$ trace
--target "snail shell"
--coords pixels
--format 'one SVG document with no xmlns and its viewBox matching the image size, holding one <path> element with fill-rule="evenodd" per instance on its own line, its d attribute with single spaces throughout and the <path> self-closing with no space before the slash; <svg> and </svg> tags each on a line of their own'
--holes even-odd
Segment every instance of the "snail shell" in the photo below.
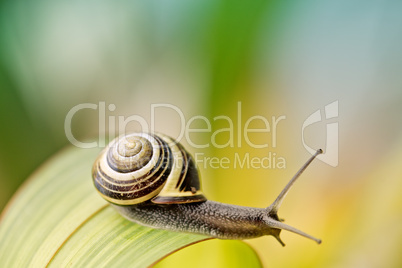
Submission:
<svg viewBox="0 0 402 268">
<path fill-rule="evenodd" d="M 114 204 L 121 205 L 132 205 L 150 201 L 156 204 L 177 204 L 197 202 L 202 202 L 207 200 L 201 191 L 198 171 L 190 154 L 178 143 L 171 138 L 162 134 L 134 133 L 117 138 L 110 143 L 101 153 L 95 162 L 93 166 L 92 174 L 94 185 L 103 198 Z"/>
</svg>

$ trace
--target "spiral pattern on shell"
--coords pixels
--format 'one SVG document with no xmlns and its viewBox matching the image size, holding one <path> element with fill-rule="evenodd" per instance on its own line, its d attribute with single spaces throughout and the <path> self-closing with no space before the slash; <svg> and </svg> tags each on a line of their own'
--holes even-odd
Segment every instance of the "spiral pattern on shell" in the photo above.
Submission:
<svg viewBox="0 0 402 268">
<path fill-rule="evenodd" d="M 197 200 L 196 196 L 201 196 L 199 191 L 200 187 L 199 182 L 198 173 L 190 155 L 186 152 L 182 146 L 167 136 L 144 133 L 134 133 L 117 138 L 110 143 L 101 153 L 94 164 L 92 174 L 94 185 L 103 198 L 112 203 L 120 205 L 131 205 L 141 203 L 152 199 L 164 190 L 166 197 L 159 197 L 162 203 L 174 203 L 173 199 L 185 201 L 188 196 L 192 199 Z"/>
</svg>

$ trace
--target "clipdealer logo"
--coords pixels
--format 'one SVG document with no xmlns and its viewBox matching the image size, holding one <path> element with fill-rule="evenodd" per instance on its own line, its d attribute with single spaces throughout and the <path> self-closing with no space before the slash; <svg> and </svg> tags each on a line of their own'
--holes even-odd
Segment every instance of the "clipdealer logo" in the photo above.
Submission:
<svg viewBox="0 0 402 268">
<path fill-rule="evenodd" d="M 245 168 L 282 169 L 286 168 L 286 157 L 276 154 L 275 149 L 278 145 L 278 137 L 277 132 L 283 121 L 288 118 L 284 115 L 267 117 L 262 115 L 255 115 L 248 118 L 243 117 L 241 102 L 237 102 L 237 112 L 234 116 L 220 115 L 210 119 L 199 114 L 188 119 L 180 108 L 172 104 L 160 103 L 150 105 L 150 121 L 137 114 L 126 116 L 120 115 L 116 116 L 107 114 L 116 110 L 116 104 L 107 104 L 101 101 L 97 104 L 91 103 L 84 103 L 76 105 L 67 113 L 64 124 L 66 137 L 75 147 L 86 148 L 105 147 L 106 136 L 113 137 L 128 135 L 127 129 L 131 124 L 140 125 L 140 132 L 154 132 L 157 118 L 167 112 L 170 114 L 169 120 L 176 120 L 180 122 L 178 136 L 173 138 L 179 142 L 184 139 L 191 147 L 198 149 L 209 148 L 213 147 L 218 149 L 230 147 L 242 148 L 243 147 L 264 150 L 264 156 L 256 157 L 248 149 L 242 153 L 236 151 L 232 155 L 224 157 L 210 157 L 201 151 L 194 154 L 197 165 L 207 168 Z M 99 137 L 97 141 L 84 142 L 79 140 L 73 135 L 71 127 L 73 119 L 81 110 L 88 111 L 93 110 L 97 113 Z M 327 131 L 325 154 L 318 156 L 320 160 L 334 167 L 338 166 L 338 123 L 328 123 L 326 127 Z M 302 144 L 309 153 L 314 154 L 316 150 L 306 144 L 304 130 L 311 125 L 324 121 L 320 110 L 316 110 L 304 122 L 301 130 Z M 325 106 L 325 119 L 338 118 L 338 100 Z M 192 132 L 209 137 L 209 141 L 201 144 L 194 141 L 191 137 Z M 217 124 L 221 127 L 213 131 L 213 124 Z M 176 115 L 171 116 L 172 110 Z"/>
<path fill-rule="evenodd" d="M 333 167 L 338 166 L 338 161 L 339 135 L 338 122 L 331 123 L 326 123 L 326 144 L 325 149 L 323 154 L 317 156 L 318 159 L 327 164 Z M 302 143 L 304 147 L 309 153 L 313 155 L 316 151 L 316 150 L 307 145 L 305 141 L 304 132 L 305 128 L 309 126 L 323 121 L 321 110 L 317 110 L 308 117 L 304 122 L 302 128 Z M 326 120 L 338 117 L 338 101 L 334 101 L 324 107 L 324 112 Z"/>
</svg>

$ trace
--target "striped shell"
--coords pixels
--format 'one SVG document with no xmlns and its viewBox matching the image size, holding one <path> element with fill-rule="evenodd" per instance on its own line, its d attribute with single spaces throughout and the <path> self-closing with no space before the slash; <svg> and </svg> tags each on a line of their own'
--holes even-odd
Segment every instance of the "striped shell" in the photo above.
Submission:
<svg viewBox="0 0 402 268">
<path fill-rule="evenodd" d="M 150 200 L 154 203 L 161 204 L 172 204 L 198 202 L 207 201 L 200 189 L 200 184 L 198 172 L 191 156 L 182 146 L 171 138 L 161 134 L 134 133 L 117 138 L 110 143 L 100 154 L 94 164 L 92 172 L 93 181 L 96 188 L 103 198 L 112 203 L 120 205 L 132 205 L 141 203 Z"/>
</svg>

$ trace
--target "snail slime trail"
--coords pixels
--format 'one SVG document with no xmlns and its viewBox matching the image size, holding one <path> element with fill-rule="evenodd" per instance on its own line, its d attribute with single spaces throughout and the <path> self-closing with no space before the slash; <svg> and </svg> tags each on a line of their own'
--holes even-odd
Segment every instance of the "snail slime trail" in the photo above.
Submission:
<svg viewBox="0 0 402 268">
<path fill-rule="evenodd" d="M 199 173 L 192 157 L 181 145 L 171 138 L 162 134 L 134 133 L 114 139 L 100 154 L 93 165 L 92 175 L 95 188 L 104 199 L 111 203 L 116 210 L 123 216 L 133 222 L 146 226 L 180 232 L 200 234 L 222 239 L 248 239 L 268 235 L 272 235 L 283 245 L 280 235 L 281 230 L 286 230 L 301 235 L 321 244 L 321 240 L 316 238 L 282 222 L 278 216 L 278 210 L 284 198 L 297 179 L 307 167 L 322 150 L 318 150 L 301 168 L 289 182 L 271 205 L 265 208 L 256 208 L 226 204 L 208 200 L 203 193 L 200 186 Z"/>
</svg>

